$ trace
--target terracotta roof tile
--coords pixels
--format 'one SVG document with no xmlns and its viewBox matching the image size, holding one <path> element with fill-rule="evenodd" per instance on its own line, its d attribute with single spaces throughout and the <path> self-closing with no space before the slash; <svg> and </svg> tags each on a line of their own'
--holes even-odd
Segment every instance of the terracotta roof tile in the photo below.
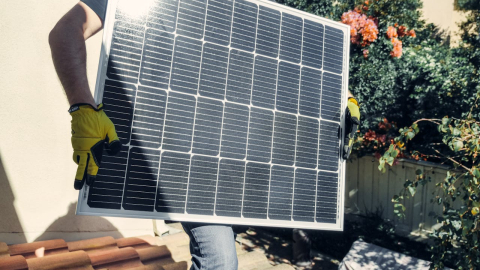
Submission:
<svg viewBox="0 0 480 270">
<path fill-rule="evenodd" d="M 2 242 L 0 242 L 0 258 L 4 257 L 8 257 L 10 256 L 9 251 L 9 249 L 6 243 Z"/>
<path fill-rule="evenodd" d="M 62 239 L 56 239 L 54 240 L 40 241 L 38 242 L 21 244 L 11 245 L 9 247 L 9 252 L 11 256 L 18 255 L 23 255 L 26 259 L 33 258 L 41 257 L 68 252 L 67 243 Z"/>
<path fill-rule="evenodd" d="M 68 249 L 70 252 L 79 250 L 83 250 L 89 253 L 90 252 L 94 252 L 107 250 L 118 249 L 118 247 L 116 241 L 113 237 L 109 236 L 97 238 L 90 239 L 71 242 L 68 242 Z"/>
<path fill-rule="evenodd" d="M 28 269 L 31 270 L 62 270 L 66 269 L 73 270 L 94 270 L 94 268 L 92 267 L 90 259 L 88 255 L 85 251 L 77 251 L 65 253 L 46 256 L 47 257 L 27 259 Z"/>
<path fill-rule="evenodd" d="M 100 269 L 105 268 L 110 270 L 114 270 L 125 269 L 142 266 L 139 256 L 135 249 L 131 247 L 126 247 L 116 250 L 106 250 L 93 253 L 90 253 L 89 256 L 94 269 Z"/>
<path fill-rule="evenodd" d="M 151 264 L 158 262 L 165 262 L 169 261 L 174 262 L 172 258 L 171 259 L 171 254 L 167 246 L 153 246 L 146 248 L 142 249 L 138 249 L 137 252 L 142 263 L 146 265 Z"/>
<path fill-rule="evenodd" d="M 133 247 L 136 249 L 140 249 L 149 247 L 153 245 L 156 245 L 157 241 L 154 236 L 149 235 L 145 235 L 145 236 L 132 237 L 128 238 L 122 238 L 116 239 L 117 246 L 120 248 L 127 247 Z"/>
<path fill-rule="evenodd" d="M 28 268 L 27 262 L 25 258 L 24 257 L 20 255 L 15 255 L 17 256 L 8 256 L 0 257 L 0 270 L 27 270 Z"/>
<path fill-rule="evenodd" d="M 169 264 L 153 264 L 140 267 L 132 268 L 128 270 L 186 270 L 188 269 L 188 265 L 187 262 L 183 261 L 184 262 L 177 262 Z"/>
</svg>

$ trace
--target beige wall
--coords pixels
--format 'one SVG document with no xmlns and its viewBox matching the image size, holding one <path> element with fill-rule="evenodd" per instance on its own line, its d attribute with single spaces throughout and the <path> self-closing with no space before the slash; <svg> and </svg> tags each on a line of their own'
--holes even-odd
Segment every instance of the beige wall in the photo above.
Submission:
<svg viewBox="0 0 480 270">
<path fill-rule="evenodd" d="M 61 16 L 75 4 L 76 0 L 35 1 L 31 0 L 0 0 L 0 7 L 0 115 L 0 241 L 5 241 L 10 243 L 57 237 L 72 239 L 87 236 L 83 234 L 67 232 L 94 232 L 119 236 L 139 235 L 153 232 L 151 220 L 145 220 L 75 216 L 75 204 L 78 192 L 73 189 L 73 181 L 76 168 L 71 159 L 72 150 L 70 144 L 70 117 L 67 111 L 69 107 L 51 61 L 48 39 L 49 32 Z M 101 32 L 87 42 L 89 83 L 94 88 L 101 43 Z"/>
<path fill-rule="evenodd" d="M 455 11 L 454 8 L 454 0 L 423 0 L 424 6 L 423 11 L 424 17 L 429 23 L 433 23 L 439 26 L 443 30 L 447 33 L 452 34 L 452 41 L 454 45 L 458 40 L 458 34 L 459 28 L 457 24 L 465 19 L 465 12 Z"/>
</svg>

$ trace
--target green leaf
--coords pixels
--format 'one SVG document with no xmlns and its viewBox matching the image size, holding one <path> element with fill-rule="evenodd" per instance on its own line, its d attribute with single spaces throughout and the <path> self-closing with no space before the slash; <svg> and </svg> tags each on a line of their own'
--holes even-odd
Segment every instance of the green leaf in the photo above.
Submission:
<svg viewBox="0 0 480 270">
<path fill-rule="evenodd" d="M 420 169 L 417 169 L 415 173 L 417 174 L 415 175 L 422 175 L 423 173 L 424 172 Z"/>
<path fill-rule="evenodd" d="M 453 142 L 454 150 L 455 151 L 457 152 L 458 151 L 463 148 L 463 142 L 461 141 L 457 141 L 459 140 Z"/>
<path fill-rule="evenodd" d="M 462 222 L 459 220 L 455 220 L 451 222 L 452 226 L 456 229 L 454 230 L 458 230 L 456 231 L 460 230 L 462 227 Z"/>
<path fill-rule="evenodd" d="M 480 177 L 480 170 L 477 169 L 479 168 L 473 167 L 472 168 L 472 173 L 475 178 L 479 179 Z"/>
<path fill-rule="evenodd" d="M 460 136 L 461 135 L 461 131 L 457 128 L 454 128 L 453 131 L 453 135 L 456 136 Z"/>
<path fill-rule="evenodd" d="M 418 123 L 417 125 L 416 123 L 412 125 L 412 129 L 414 130 L 417 135 L 419 132 Z"/>
<path fill-rule="evenodd" d="M 390 166 L 392 166 L 394 161 L 394 157 L 391 157 L 391 156 L 387 158 L 386 161 Z"/>
<path fill-rule="evenodd" d="M 408 190 L 413 198 L 414 194 L 415 196 L 416 191 L 416 187 L 412 186 L 410 186 L 409 185 Z"/>
<path fill-rule="evenodd" d="M 451 120 L 447 117 L 444 117 L 442 120 L 442 125 L 446 125 L 445 126 L 449 124 Z"/>
<path fill-rule="evenodd" d="M 408 139 L 410 139 L 410 140 L 414 138 L 415 137 L 415 133 L 411 131 L 410 130 L 407 134 Z"/>
</svg>

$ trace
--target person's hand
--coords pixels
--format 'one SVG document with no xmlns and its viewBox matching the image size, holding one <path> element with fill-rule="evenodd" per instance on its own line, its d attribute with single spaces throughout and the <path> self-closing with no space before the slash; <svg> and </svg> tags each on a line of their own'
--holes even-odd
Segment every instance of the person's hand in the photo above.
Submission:
<svg viewBox="0 0 480 270">
<path fill-rule="evenodd" d="M 73 160 L 78 166 L 73 187 L 77 190 L 81 190 L 85 182 L 91 187 L 94 181 L 101 163 L 102 154 L 105 147 L 109 155 L 116 155 L 120 150 L 122 145 L 116 133 L 114 125 L 103 110 L 103 103 L 96 108 L 89 104 L 73 104 L 68 111 L 72 117 L 71 126 L 72 137 L 71 139 L 73 150 Z"/>
<path fill-rule="evenodd" d="M 344 139 L 343 158 L 345 160 L 347 160 L 351 152 L 354 140 L 358 127 L 360 123 L 360 113 L 358 103 L 356 99 L 351 96 L 348 100 L 347 105 L 345 123 L 345 135 Z"/>
</svg>

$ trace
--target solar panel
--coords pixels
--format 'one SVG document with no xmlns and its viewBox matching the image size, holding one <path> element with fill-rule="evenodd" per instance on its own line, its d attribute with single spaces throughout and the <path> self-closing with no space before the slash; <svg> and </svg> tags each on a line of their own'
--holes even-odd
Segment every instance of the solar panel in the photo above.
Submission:
<svg viewBox="0 0 480 270">
<path fill-rule="evenodd" d="M 80 192 L 77 214 L 130 217 L 218 223 L 337 230 L 343 230 L 343 193 L 345 165 L 340 156 L 341 136 L 348 78 L 349 36 L 348 26 L 264 0 L 151 0 L 147 1 L 109 0 L 95 95 L 96 100 L 105 104 L 105 111 L 115 125 L 123 147 L 118 156 L 110 157 L 105 153 L 95 183 Z"/>
</svg>

